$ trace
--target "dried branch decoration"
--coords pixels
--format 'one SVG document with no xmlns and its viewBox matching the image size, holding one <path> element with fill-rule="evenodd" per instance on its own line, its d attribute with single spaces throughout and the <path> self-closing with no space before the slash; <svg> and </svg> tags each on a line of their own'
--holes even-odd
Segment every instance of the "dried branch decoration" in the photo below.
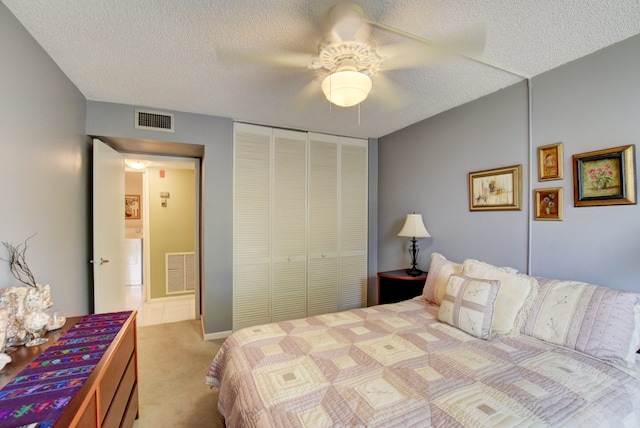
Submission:
<svg viewBox="0 0 640 428">
<path fill-rule="evenodd" d="M 11 272 L 16 279 L 25 284 L 32 287 L 36 287 L 36 280 L 26 261 L 26 251 L 28 247 L 27 243 L 35 234 L 28 237 L 22 244 L 14 245 L 15 244 L 2 241 L 2 243 L 8 251 L 9 259 L 1 259 L 9 263 Z"/>
</svg>

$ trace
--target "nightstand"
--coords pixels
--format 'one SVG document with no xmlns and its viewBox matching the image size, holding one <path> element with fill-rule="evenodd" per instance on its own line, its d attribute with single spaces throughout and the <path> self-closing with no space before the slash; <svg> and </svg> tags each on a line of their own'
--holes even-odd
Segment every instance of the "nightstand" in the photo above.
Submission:
<svg viewBox="0 0 640 428">
<path fill-rule="evenodd" d="M 412 298 L 421 294 L 423 289 L 426 278 L 428 272 L 424 272 L 418 276 L 410 276 L 405 273 L 406 269 L 397 270 L 382 272 L 378 272 L 378 304 L 382 304 L 393 303 Z"/>
</svg>

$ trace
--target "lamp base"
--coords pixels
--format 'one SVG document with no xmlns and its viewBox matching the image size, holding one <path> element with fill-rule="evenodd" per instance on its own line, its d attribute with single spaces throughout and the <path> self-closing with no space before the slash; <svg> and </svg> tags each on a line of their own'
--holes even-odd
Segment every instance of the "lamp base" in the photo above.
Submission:
<svg viewBox="0 0 640 428">
<path fill-rule="evenodd" d="M 422 270 L 415 268 L 410 268 L 405 271 L 406 274 L 410 276 L 420 276 L 423 272 Z"/>
</svg>

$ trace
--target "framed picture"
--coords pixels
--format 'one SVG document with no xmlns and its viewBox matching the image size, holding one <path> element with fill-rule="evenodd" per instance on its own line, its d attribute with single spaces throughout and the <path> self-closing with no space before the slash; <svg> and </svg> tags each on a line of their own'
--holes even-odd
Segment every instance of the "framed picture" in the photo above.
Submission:
<svg viewBox="0 0 640 428">
<path fill-rule="evenodd" d="M 140 219 L 140 195 L 125 195 L 125 219 Z"/>
<path fill-rule="evenodd" d="M 563 188 L 546 188 L 542 189 L 534 189 L 534 205 L 535 207 L 534 220 L 563 220 Z"/>
<path fill-rule="evenodd" d="M 469 173 L 469 203 L 470 211 L 503 210 L 522 210 L 521 191 L 522 186 L 521 175 L 522 165 L 512 166 L 488 170 L 478 171 Z"/>
<path fill-rule="evenodd" d="M 539 181 L 555 180 L 564 179 L 563 162 L 563 143 L 557 143 L 550 145 L 542 146 L 538 148 L 538 175 Z"/>
<path fill-rule="evenodd" d="M 574 203 L 575 207 L 586 206 L 636 204 L 635 169 L 634 145 L 628 145 L 608 149 L 573 155 L 574 189 Z"/>
</svg>

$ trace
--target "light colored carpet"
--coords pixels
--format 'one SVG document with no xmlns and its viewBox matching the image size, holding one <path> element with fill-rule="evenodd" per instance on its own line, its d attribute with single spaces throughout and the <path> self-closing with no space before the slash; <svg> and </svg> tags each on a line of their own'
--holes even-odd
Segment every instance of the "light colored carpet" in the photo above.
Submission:
<svg viewBox="0 0 640 428">
<path fill-rule="evenodd" d="M 139 418 L 134 424 L 134 428 L 195 427 L 224 427 L 223 419 L 217 410 L 218 390 L 210 388 L 203 383 L 208 367 L 224 340 L 206 341 L 202 339 L 200 320 L 189 320 L 165 324 L 138 327 Z"/>
</svg>

